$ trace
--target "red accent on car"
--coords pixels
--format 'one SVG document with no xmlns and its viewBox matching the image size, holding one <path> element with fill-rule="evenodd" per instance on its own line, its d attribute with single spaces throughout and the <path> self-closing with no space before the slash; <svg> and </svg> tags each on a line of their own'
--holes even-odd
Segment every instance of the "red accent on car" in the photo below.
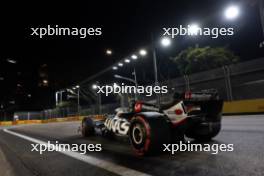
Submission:
<svg viewBox="0 0 264 176">
<path fill-rule="evenodd" d="M 185 94 L 185 99 L 191 99 L 192 95 L 191 91 L 186 91 Z"/>
<path fill-rule="evenodd" d="M 136 102 L 134 108 L 134 109 L 136 113 L 141 112 L 142 108 L 142 103 L 140 102 Z"/>
<path fill-rule="evenodd" d="M 146 121 L 143 117 L 139 116 L 135 117 L 142 122 L 145 128 L 146 132 L 146 139 L 145 143 L 143 147 L 139 149 L 137 149 L 133 147 L 133 149 L 138 156 L 143 156 L 145 152 L 149 150 L 149 146 L 151 142 L 150 133 L 151 133 L 149 124 Z"/>
<path fill-rule="evenodd" d="M 175 112 L 176 115 L 182 115 L 183 113 L 184 112 L 180 109 L 176 109 Z"/>
</svg>

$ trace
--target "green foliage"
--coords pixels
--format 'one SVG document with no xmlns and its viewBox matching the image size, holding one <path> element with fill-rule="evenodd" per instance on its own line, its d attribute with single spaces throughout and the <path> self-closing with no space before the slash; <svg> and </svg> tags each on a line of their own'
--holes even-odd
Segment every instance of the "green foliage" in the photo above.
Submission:
<svg viewBox="0 0 264 176">
<path fill-rule="evenodd" d="M 229 64 L 235 63 L 239 61 L 239 57 L 235 56 L 233 52 L 224 47 L 212 47 L 206 46 L 208 47 L 190 47 L 180 52 L 176 57 L 171 59 L 176 63 L 176 64 L 181 74 L 189 74 L 202 71 L 208 70 L 226 65 L 231 65 Z"/>
</svg>

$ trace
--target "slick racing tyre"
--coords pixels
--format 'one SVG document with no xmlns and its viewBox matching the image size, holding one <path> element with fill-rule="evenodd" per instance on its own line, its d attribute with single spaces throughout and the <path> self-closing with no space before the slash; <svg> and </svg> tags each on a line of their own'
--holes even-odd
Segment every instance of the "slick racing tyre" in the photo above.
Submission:
<svg viewBox="0 0 264 176">
<path fill-rule="evenodd" d="M 129 138 L 133 148 L 137 155 L 145 155 L 152 154 L 156 152 L 162 151 L 162 147 L 164 143 L 165 144 L 169 143 L 171 134 L 169 126 L 165 119 L 163 117 L 153 118 L 148 118 L 148 119 L 141 116 L 137 116 L 132 118 L 129 133 Z"/>
<path fill-rule="evenodd" d="M 82 120 L 82 129 L 81 133 L 82 131 L 82 136 L 85 137 L 91 136 L 94 135 L 95 132 L 93 120 L 89 117 L 85 118 Z"/>
<path fill-rule="evenodd" d="M 220 132 L 221 128 L 221 122 L 211 122 L 207 123 L 202 123 L 194 125 L 194 126 L 186 131 L 186 136 L 190 138 L 192 138 L 198 141 L 202 141 L 204 142 L 209 141 L 213 138 Z"/>
<path fill-rule="evenodd" d="M 209 141 L 216 136 L 220 132 L 221 128 L 221 113 L 218 114 L 205 117 L 205 121 L 201 122 L 195 122 L 195 121 L 190 119 L 188 122 L 188 126 L 185 134 L 187 137 L 192 138 L 198 141 L 202 141 L 204 142 Z M 203 113 L 200 111 L 193 111 L 188 114 L 190 115 L 198 115 Z"/>
</svg>

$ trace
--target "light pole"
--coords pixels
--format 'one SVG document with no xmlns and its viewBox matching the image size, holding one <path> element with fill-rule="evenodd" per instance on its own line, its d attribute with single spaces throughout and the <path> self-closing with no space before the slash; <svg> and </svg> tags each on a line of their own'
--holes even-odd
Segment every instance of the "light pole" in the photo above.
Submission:
<svg viewBox="0 0 264 176">
<path fill-rule="evenodd" d="M 55 95 L 55 102 L 57 108 L 58 102 L 58 92 L 56 90 Z"/>
<path fill-rule="evenodd" d="M 130 78 L 115 74 L 114 77 L 118 79 L 121 79 L 134 83 L 137 89 L 138 86 L 136 74 L 136 71 L 134 67 L 134 70 L 132 74 L 134 75 L 134 80 Z M 138 99 L 137 92 L 135 94 L 135 100 L 137 100 Z"/>
<path fill-rule="evenodd" d="M 158 73 L 157 69 L 157 65 L 156 50 L 154 46 L 153 49 L 153 59 L 154 73 L 155 81 L 155 85 L 158 85 L 158 74 L 157 71 Z"/>
<path fill-rule="evenodd" d="M 60 103 L 62 103 L 63 98 L 62 97 L 63 93 L 62 95 L 63 91 L 60 91 Z"/>
<path fill-rule="evenodd" d="M 101 104 L 101 93 L 96 93 L 97 95 L 98 110 L 98 113 L 101 114 L 102 113 Z M 98 81 L 97 80 L 96 84 L 93 84 L 92 87 L 93 90 L 97 90 L 99 85 L 100 85 Z"/>
<path fill-rule="evenodd" d="M 75 96 L 68 95 L 67 93 L 67 99 L 72 98 L 76 98 L 77 95 L 77 113 L 79 117 L 80 109 L 80 87 L 81 86 L 77 85 L 75 86 L 70 89 L 66 89 L 66 91 L 74 95 Z"/>
<path fill-rule="evenodd" d="M 156 50 L 155 44 L 153 39 L 153 35 L 152 38 L 152 48 L 153 60 L 154 72 L 155 82 L 155 86 L 159 86 L 158 77 L 157 63 Z M 161 45 L 165 47 L 167 47 L 171 45 L 171 41 L 170 38 L 166 37 L 163 37 L 160 42 L 161 42 Z M 157 106 L 160 107 L 160 96 L 161 95 L 157 94 Z"/>
<path fill-rule="evenodd" d="M 135 72 L 135 71 L 131 74 L 134 74 L 134 76 L 134 80 L 130 78 L 115 74 L 114 76 L 115 78 L 120 79 L 126 80 L 135 84 L 136 88 L 137 86 L 136 76 L 135 75 L 137 75 L 133 73 Z"/>
<path fill-rule="evenodd" d="M 62 93 L 65 91 L 63 90 L 58 90 L 60 91 L 56 91 L 55 94 L 55 98 L 56 106 L 60 103 L 62 103 Z M 58 95 L 59 95 L 59 96 L 58 97 Z"/>
<path fill-rule="evenodd" d="M 260 17 L 262 28 L 263 36 L 264 34 L 264 0 L 259 0 L 259 7 Z"/>
<path fill-rule="evenodd" d="M 77 110 L 78 116 L 79 118 L 80 112 L 80 86 L 78 85 L 76 86 L 77 92 L 77 107 L 78 105 Z"/>
<path fill-rule="evenodd" d="M 136 89 L 138 87 L 137 78 L 136 71 L 135 67 L 134 70 L 132 74 L 133 76 L 134 74 L 134 78 Z"/>
<path fill-rule="evenodd" d="M 153 34 L 151 37 L 151 41 L 152 45 L 151 48 L 152 46 L 153 61 L 154 72 L 155 86 L 158 86 L 159 85 L 158 80 L 157 65 L 156 50 L 155 45 L 153 37 Z M 157 106 L 160 107 L 160 97 L 158 93 L 157 96 Z"/>
</svg>

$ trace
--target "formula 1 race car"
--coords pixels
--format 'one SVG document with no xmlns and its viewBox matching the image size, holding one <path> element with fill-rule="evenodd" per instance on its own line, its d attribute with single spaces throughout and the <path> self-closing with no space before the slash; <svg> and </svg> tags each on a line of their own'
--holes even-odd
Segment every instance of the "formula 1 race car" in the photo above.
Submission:
<svg viewBox="0 0 264 176">
<path fill-rule="evenodd" d="M 171 102 L 164 104 L 162 104 L 158 107 L 154 104 L 139 101 L 135 101 L 128 112 L 118 109 L 116 115 L 107 115 L 100 119 L 99 120 L 92 117 L 85 117 L 82 121 L 81 128 L 82 136 L 87 137 L 99 133 L 105 136 L 124 136 L 128 137 L 133 148 L 137 155 L 141 155 L 150 154 L 156 152 L 162 151 L 162 145 L 175 142 L 184 141 L 185 137 L 186 136 L 193 139 L 205 141 L 210 140 L 218 134 L 221 128 L 221 121 L 223 101 L 219 99 L 217 91 L 211 90 L 205 90 L 207 91 L 195 92 L 175 93 Z"/>
</svg>

